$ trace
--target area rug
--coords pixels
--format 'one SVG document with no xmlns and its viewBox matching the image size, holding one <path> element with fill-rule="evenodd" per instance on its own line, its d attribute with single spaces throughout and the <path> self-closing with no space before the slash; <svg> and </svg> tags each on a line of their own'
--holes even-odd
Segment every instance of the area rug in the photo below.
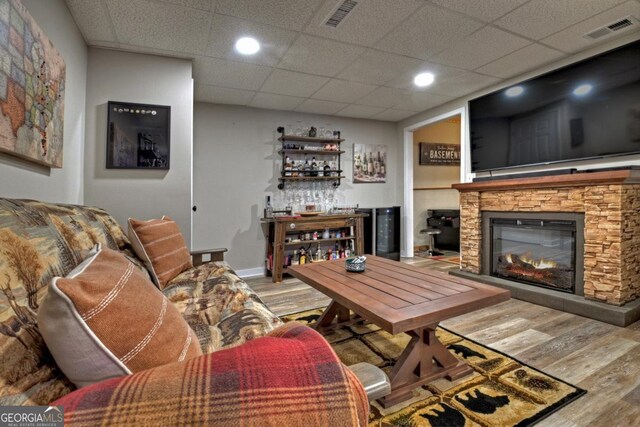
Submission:
<svg viewBox="0 0 640 427">
<path fill-rule="evenodd" d="M 441 379 L 416 389 L 412 399 L 384 410 L 376 401 L 371 404 L 369 427 L 476 426 L 492 427 L 505 426 L 531 426 L 586 393 L 586 391 L 535 369 L 505 354 L 487 347 L 439 326 L 436 334 L 446 347 L 457 357 L 467 362 L 475 370 L 471 375 L 453 382 Z M 360 362 L 367 362 L 379 367 L 388 373 L 410 339 L 406 334 L 391 335 L 372 324 L 361 322 L 349 326 L 338 328 L 324 335 L 344 364 L 350 365 Z M 284 316 L 285 321 L 296 320 L 307 325 L 315 322 L 322 313 L 322 308 Z"/>
</svg>

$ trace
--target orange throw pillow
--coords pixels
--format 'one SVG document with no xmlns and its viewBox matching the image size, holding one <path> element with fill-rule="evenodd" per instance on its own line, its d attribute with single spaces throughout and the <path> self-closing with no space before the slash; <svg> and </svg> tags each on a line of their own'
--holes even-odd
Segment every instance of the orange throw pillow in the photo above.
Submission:
<svg viewBox="0 0 640 427">
<path fill-rule="evenodd" d="M 168 282 L 182 272 L 193 267 L 189 250 L 187 249 L 186 244 L 177 224 L 170 217 L 164 216 L 160 219 L 153 219 L 145 221 L 129 218 L 129 237 L 136 254 L 145 264 L 155 282 L 160 289 L 164 289 Z"/>
<path fill-rule="evenodd" d="M 72 382 L 81 387 L 103 380 L 175 362 L 179 362 L 202 354 L 197 337 L 178 310 L 143 274 L 140 270 L 121 253 L 110 249 L 101 249 L 82 263 L 66 277 L 57 277 L 53 279 L 38 312 L 39 329 L 57 364 Z"/>
</svg>

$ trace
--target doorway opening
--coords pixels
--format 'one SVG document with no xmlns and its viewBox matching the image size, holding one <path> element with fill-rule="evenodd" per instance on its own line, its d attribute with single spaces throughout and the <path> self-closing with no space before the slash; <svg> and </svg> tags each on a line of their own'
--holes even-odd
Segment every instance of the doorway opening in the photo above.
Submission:
<svg viewBox="0 0 640 427">
<path fill-rule="evenodd" d="M 451 188 L 451 184 L 463 182 L 467 172 L 465 143 L 466 137 L 465 127 L 466 108 L 461 108 L 416 124 L 404 129 L 405 162 L 404 167 L 404 203 L 405 207 L 403 256 L 413 257 L 416 252 L 426 251 L 431 241 L 437 250 L 439 243 L 446 250 L 459 250 L 459 196 L 457 191 Z M 435 227 L 435 233 L 422 231 L 426 229 L 432 231 Z"/>
</svg>

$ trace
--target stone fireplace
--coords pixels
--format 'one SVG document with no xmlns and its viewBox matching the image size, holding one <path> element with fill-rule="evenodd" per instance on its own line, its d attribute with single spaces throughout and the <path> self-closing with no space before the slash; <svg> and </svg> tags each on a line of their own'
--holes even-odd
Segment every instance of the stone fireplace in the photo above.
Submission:
<svg viewBox="0 0 640 427">
<path fill-rule="evenodd" d="M 564 175 L 496 180 L 453 185 L 460 193 L 461 215 L 461 275 L 505 287 L 511 287 L 513 297 L 529 295 L 529 300 L 560 309 L 582 305 L 578 310 L 564 310 L 587 316 L 596 306 L 609 313 L 599 319 L 619 324 L 640 318 L 640 218 L 640 170 L 631 169 Z"/>
</svg>

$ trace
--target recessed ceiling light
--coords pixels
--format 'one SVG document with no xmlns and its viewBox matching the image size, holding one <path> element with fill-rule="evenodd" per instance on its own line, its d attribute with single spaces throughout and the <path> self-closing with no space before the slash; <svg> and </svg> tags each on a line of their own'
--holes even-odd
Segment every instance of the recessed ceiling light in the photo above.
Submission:
<svg viewBox="0 0 640 427">
<path fill-rule="evenodd" d="M 581 84 L 573 90 L 573 94 L 578 96 L 582 96 L 586 95 L 592 91 L 593 87 L 591 84 Z"/>
<path fill-rule="evenodd" d="M 433 83 L 434 79 L 435 78 L 433 74 L 428 72 L 424 72 L 426 73 L 421 73 L 415 76 L 414 79 L 414 84 L 419 87 L 424 87 L 428 86 Z"/>
<path fill-rule="evenodd" d="M 238 39 L 235 45 L 235 49 L 241 54 L 246 55 L 252 55 L 256 53 L 260 50 L 260 46 L 259 42 L 255 39 L 251 37 L 244 37 L 239 39 Z"/>
<path fill-rule="evenodd" d="M 514 86 L 509 88 L 505 91 L 505 95 L 509 97 L 515 97 L 520 95 L 524 92 L 524 88 L 521 86 Z"/>
</svg>

